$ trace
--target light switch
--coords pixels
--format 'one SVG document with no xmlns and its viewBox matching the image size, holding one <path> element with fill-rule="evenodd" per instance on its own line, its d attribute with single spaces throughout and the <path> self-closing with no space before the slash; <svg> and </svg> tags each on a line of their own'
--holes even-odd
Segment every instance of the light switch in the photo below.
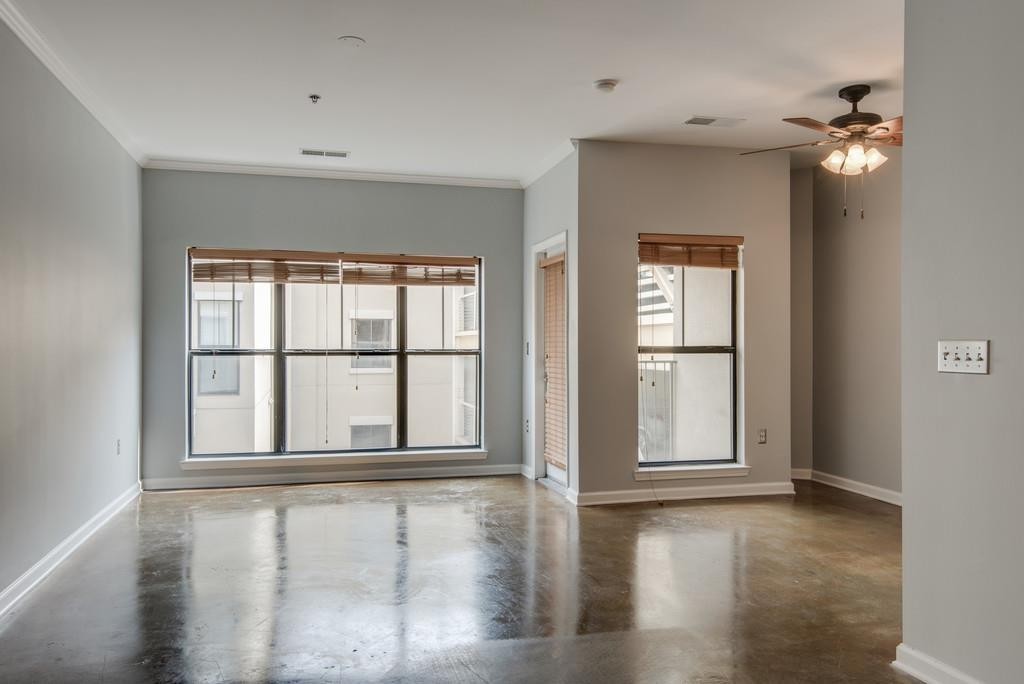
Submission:
<svg viewBox="0 0 1024 684">
<path fill-rule="evenodd" d="M 989 342 L 985 340 L 939 340 L 938 345 L 938 372 L 949 373 L 988 374 L 989 366 Z"/>
</svg>

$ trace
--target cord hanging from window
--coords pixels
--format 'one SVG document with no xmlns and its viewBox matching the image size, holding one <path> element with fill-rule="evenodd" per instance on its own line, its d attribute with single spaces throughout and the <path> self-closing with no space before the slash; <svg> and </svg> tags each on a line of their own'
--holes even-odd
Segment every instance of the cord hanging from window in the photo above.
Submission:
<svg viewBox="0 0 1024 684">
<path fill-rule="evenodd" d="M 360 322 L 358 317 L 359 307 L 359 286 L 358 281 L 354 286 L 353 316 L 351 317 L 352 333 L 356 350 L 355 361 L 356 368 L 360 366 L 360 353 L 359 332 L 358 328 Z M 359 376 L 357 373 L 354 387 L 355 391 L 359 391 Z"/>
<path fill-rule="evenodd" d="M 328 311 L 329 301 L 329 291 L 326 281 L 321 281 L 324 301 L 323 314 L 323 328 L 325 337 L 324 344 L 324 359 L 325 415 L 325 444 L 329 444 L 329 354 L 328 350 L 329 346 L 329 315 Z"/>
</svg>

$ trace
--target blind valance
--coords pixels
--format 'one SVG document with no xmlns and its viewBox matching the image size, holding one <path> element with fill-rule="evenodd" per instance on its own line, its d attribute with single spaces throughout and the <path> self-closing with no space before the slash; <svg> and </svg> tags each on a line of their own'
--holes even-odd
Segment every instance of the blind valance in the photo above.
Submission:
<svg viewBox="0 0 1024 684">
<path fill-rule="evenodd" d="M 669 266 L 695 266 L 736 270 L 739 266 L 739 252 L 743 242 L 743 237 L 732 236 L 671 235 L 663 234 L 639 234 L 639 263 Z"/>
<path fill-rule="evenodd" d="M 270 250 L 246 250 L 189 248 L 193 282 L 236 283 L 258 282 L 281 283 L 330 283 L 392 285 L 450 285 L 475 286 L 480 259 L 476 257 L 455 257 L 363 254 L 359 253 Z"/>
</svg>

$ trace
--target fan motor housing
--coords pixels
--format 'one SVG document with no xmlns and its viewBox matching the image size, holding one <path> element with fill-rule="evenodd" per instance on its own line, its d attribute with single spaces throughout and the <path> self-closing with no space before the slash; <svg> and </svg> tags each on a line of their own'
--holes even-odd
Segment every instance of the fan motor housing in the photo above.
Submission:
<svg viewBox="0 0 1024 684">
<path fill-rule="evenodd" d="M 858 130 L 862 130 L 882 122 L 882 117 L 875 113 L 854 111 L 834 118 L 828 124 L 836 128 Z"/>
</svg>

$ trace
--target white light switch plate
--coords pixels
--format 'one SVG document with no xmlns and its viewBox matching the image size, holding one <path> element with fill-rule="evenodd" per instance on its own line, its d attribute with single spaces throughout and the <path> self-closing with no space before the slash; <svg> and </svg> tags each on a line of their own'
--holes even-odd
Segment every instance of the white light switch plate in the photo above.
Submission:
<svg viewBox="0 0 1024 684">
<path fill-rule="evenodd" d="M 939 340 L 938 345 L 938 372 L 950 373 L 987 374 L 989 369 L 989 342 L 985 340 Z"/>
</svg>

